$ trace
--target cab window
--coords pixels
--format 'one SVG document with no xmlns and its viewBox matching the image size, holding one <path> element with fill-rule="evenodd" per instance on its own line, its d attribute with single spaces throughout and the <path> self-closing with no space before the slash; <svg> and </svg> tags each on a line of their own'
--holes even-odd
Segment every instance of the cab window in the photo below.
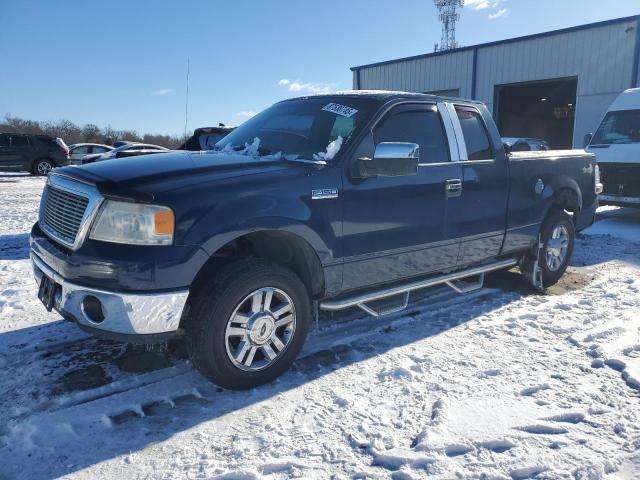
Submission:
<svg viewBox="0 0 640 480">
<path fill-rule="evenodd" d="M 486 128 L 479 112 L 472 108 L 457 106 L 455 108 L 460 122 L 467 150 L 468 160 L 484 160 L 493 159 L 493 153 Z"/>
<path fill-rule="evenodd" d="M 420 163 L 438 163 L 450 161 L 449 150 L 446 136 L 439 112 L 435 106 L 402 106 L 396 107 L 387 114 L 374 130 L 374 139 L 376 145 L 383 142 L 400 142 L 415 143 L 420 146 Z"/>
</svg>

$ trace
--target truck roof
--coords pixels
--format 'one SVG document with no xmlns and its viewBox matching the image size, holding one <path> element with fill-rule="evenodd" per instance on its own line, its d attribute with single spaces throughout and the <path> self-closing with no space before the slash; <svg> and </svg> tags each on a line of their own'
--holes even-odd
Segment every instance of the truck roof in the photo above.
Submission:
<svg viewBox="0 0 640 480">
<path fill-rule="evenodd" d="M 609 109 L 609 111 L 634 110 L 640 110 L 640 88 L 636 88 L 634 89 L 630 89 L 623 92 L 618 96 Z"/>
<path fill-rule="evenodd" d="M 482 102 L 474 100 L 452 97 L 447 97 L 421 93 L 396 91 L 376 90 L 347 90 L 328 93 L 311 94 L 290 99 L 291 100 L 304 98 L 331 97 L 341 96 L 352 97 L 365 97 L 383 100 L 406 99 L 418 99 L 441 100 L 445 100 L 455 102 L 461 102 L 478 104 L 482 104 Z"/>
</svg>

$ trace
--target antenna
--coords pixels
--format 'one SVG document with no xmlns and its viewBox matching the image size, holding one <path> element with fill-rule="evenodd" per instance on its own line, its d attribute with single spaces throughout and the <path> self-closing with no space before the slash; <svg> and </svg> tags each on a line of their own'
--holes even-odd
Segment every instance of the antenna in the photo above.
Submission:
<svg viewBox="0 0 640 480">
<path fill-rule="evenodd" d="M 435 51 L 443 51 L 457 48 L 460 46 L 456 40 L 455 30 L 456 32 L 456 22 L 460 19 L 460 15 L 457 11 L 458 8 L 464 7 L 464 0 L 434 0 L 435 5 L 440 13 L 439 18 L 442 23 L 442 32 L 441 43 L 435 45 Z"/>
<path fill-rule="evenodd" d="M 189 91 L 190 64 L 189 57 L 188 59 L 187 57 L 186 79 L 186 87 L 185 110 L 185 114 L 184 135 L 185 140 L 187 137 L 188 111 Z"/>
</svg>

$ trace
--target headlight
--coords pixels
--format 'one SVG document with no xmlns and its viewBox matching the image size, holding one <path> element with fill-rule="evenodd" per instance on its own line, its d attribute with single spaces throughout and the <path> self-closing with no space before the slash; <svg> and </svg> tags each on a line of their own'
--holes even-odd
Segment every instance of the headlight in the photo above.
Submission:
<svg viewBox="0 0 640 480">
<path fill-rule="evenodd" d="M 595 179 L 595 193 L 600 195 L 603 191 L 603 185 L 601 181 L 600 167 L 597 164 L 595 167 L 594 181 Z"/>
<path fill-rule="evenodd" d="M 90 233 L 91 239 L 115 243 L 141 245 L 172 245 L 175 220 L 173 211 L 166 207 L 109 200 L 106 200 L 101 207 Z"/>
</svg>

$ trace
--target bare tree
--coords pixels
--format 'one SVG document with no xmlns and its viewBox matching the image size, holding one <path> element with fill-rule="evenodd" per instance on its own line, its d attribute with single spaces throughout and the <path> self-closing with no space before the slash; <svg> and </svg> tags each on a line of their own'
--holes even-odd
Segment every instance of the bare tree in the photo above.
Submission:
<svg viewBox="0 0 640 480">
<path fill-rule="evenodd" d="M 117 130 L 109 126 L 101 129 L 94 124 L 87 124 L 81 127 L 70 121 L 63 119 L 52 122 L 43 122 L 24 119 L 7 114 L 0 121 L 0 133 L 44 134 L 61 138 L 68 144 L 85 142 L 110 144 L 119 140 L 150 143 L 170 148 L 177 148 L 184 140 L 181 136 L 173 135 L 146 134 L 140 135 L 135 130 Z"/>
</svg>

